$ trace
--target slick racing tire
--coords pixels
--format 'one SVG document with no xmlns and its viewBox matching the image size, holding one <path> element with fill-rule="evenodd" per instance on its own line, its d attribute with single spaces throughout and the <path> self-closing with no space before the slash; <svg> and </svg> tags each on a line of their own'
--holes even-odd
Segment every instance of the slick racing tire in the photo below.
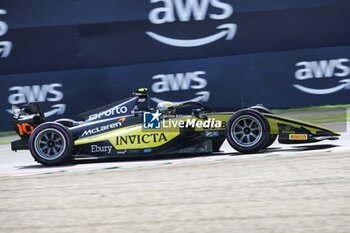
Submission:
<svg viewBox="0 0 350 233">
<path fill-rule="evenodd" d="M 273 114 L 270 109 L 267 108 L 261 105 L 258 105 L 250 107 L 250 109 L 256 110 L 260 112 L 260 113 L 264 113 Z M 267 148 L 271 146 L 276 140 L 278 136 L 278 134 L 271 134 L 270 136 L 270 140 L 268 140 L 266 144 L 263 148 Z"/>
<path fill-rule="evenodd" d="M 66 127 L 61 124 L 53 122 L 48 122 L 42 124 L 35 128 L 29 139 L 29 148 L 32 155 L 35 160 L 41 164 L 49 166 L 62 164 L 68 162 L 71 156 L 73 149 L 73 138 L 71 133 Z"/>
<path fill-rule="evenodd" d="M 232 115 L 228 121 L 226 129 L 226 133 L 227 139 L 230 145 L 236 150 L 242 153 L 253 153 L 265 148 L 265 145 L 267 145 L 270 139 L 270 127 L 268 122 L 264 116 L 259 112 L 255 110 L 249 109 L 244 109 L 239 111 Z"/>
</svg>

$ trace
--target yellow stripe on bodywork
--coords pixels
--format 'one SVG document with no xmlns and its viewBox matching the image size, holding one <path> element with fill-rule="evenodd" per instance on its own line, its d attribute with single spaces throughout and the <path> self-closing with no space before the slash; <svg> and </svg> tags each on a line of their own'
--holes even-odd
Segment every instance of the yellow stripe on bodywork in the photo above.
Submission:
<svg viewBox="0 0 350 233">
<path fill-rule="evenodd" d="M 93 136 L 76 140 L 74 145 L 80 145 L 104 141 L 108 140 L 117 150 L 132 149 L 151 148 L 160 146 L 170 141 L 180 134 L 179 129 L 165 130 L 157 129 L 159 130 L 153 129 L 148 130 L 143 128 L 141 123 L 137 125 L 135 125 L 111 131 Z M 116 141 L 118 136 L 118 142 Z M 125 140 L 120 140 L 123 138 Z"/>
<path fill-rule="evenodd" d="M 142 124 L 139 124 L 117 129 L 104 133 L 76 140 L 74 145 L 81 145 L 108 140 L 117 150 L 152 148 L 162 146 L 176 137 L 180 134 L 180 129 L 178 124 L 170 124 L 169 128 L 163 126 L 163 119 L 161 123 L 162 127 L 161 129 L 143 129 Z M 278 124 L 282 124 L 298 128 L 302 127 L 315 134 L 319 131 L 329 131 L 336 135 L 340 135 L 339 133 L 323 127 L 309 123 L 285 117 L 281 117 L 276 115 L 264 113 L 264 115 L 269 122 L 271 134 L 279 134 Z M 212 127 L 214 128 L 195 127 L 195 131 L 221 130 L 225 130 L 226 124 L 232 114 L 208 114 L 206 119 L 200 119 L 192 116 L 190 117 L 175 118 L 165 119 L 167 126 L 170 121 L 175 122 L 191 120 L 201 121 L 210 120 L 220 121 L 225 124 L 218 128 Z"/>
<path fill-rule="evenodd" d="M 303 127 L 309 131 L 313 134 L 315 134 L 320 131 L 328 131 L 334 133 L 332 134 L 341 135 L 337 132 L 321 126 L 306 122 L 286 117 L 281 117 L 281 116 L 264 113 L 263 115 L 265 116 L 268 121 L 270 126 L 270 130 L 271 134 L 277 134 L 279 133 L 278 124 L 282 124 L 299 128 Z M 274 118 L 279 118 L 277 119 Z"/>
<path fill-rule="evenodd" d="M 214 114 L 210 114 L 212 115 L 207 115 L 208 119 L 200 119 L 196 118 L 195 117 L 196 121 L 200 121 L 204 122 L 204 121 L 208 120 L 215 123 L 216 121 L 220 121 L 221 123 L 221 127 L 211 127 L 207 128 L 201 127 L 195 127 L 195 131 L 200 131 L 217 130 L 225 130 L 228 121 L 231 116 L 232 115 L 226 115 L 220 114 L 216 115 Z"/>
</svg>

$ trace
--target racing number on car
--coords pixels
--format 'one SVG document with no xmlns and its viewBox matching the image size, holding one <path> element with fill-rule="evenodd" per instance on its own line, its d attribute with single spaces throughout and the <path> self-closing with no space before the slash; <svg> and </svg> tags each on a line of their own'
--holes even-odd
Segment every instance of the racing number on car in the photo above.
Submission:
<svg viewBox="0 0 350 233">
<path fill-rule="evenodd" d="M 23 123 L 21 124 L 17 124 L 18 130 L 19 130 L 19 134 L 22 136 L 24 133 L 29 135 L 33 132 L 34 128 L 34 127 L 27 123 Z"/>
</svg>

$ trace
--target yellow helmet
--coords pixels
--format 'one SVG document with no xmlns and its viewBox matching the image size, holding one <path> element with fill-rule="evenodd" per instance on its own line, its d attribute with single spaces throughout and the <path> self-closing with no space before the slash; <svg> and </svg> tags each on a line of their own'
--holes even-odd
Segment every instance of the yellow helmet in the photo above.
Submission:
<svg viewBox="0 0 350 233">
<path fill-rule="evenodd" d="M 158 110 L 163 113 L 166 114 L 170 113 L 169 108 L 173 106 L 174 106 L 171 102 L 165 101 L 158 103 L 157 107 L 157 111 Z"/>
</svg>

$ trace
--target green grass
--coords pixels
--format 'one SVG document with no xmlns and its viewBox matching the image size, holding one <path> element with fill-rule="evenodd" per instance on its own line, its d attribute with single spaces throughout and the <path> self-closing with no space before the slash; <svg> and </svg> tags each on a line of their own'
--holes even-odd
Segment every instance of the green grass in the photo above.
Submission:
<svg viewBox="0 0 350 233">
<path fill-rule="evenodd" d="M 296 117 L 296 119 L 316 124 L 329 123 L 341 122 L 350 121 L 349 116 L 345 116 L 347 115 L 344 113 L 339 113 L 337 114 L 333 114 L 319 115 L 300 117 Z"/>
<path fill-rule="evenodd" d="M 297 112 L 305 111 L 320 110 L 338 109 L 343 109 L 350 108 L 350 104 L 346 104 L 342 105 L 330 105 L 314 106 L 298 108 L 280 109 L 273 109 L 272 112 L 275 113 L 280 113 Z"/>
<path fill-rule="evenodd" d="M 4 137 L 16 135 L 16 132 L 14 131 L 3 131 L 5 132 L 0 132 L 0 137 Z"/>
<path fill-rule="evenodd" d="M 300 108 L 280 109 L 276 109 L 272 110 L 272 112 L 277 114 L 282 113 L 292 113 L 305 112 L 312 113 L 312 111 L 326 110 L 330 110 L 329 114 L 328 112 L 322 113 L 315 113 L 315 115 L 306 116 L 294 117 L 293 118 L 304 121 L 316 124 L 328 123 L 341 122 L 347 121 L 348 123 L 350 120 L 350 116 L 346 111 L 347 108 L 350 108 L 350 104 L 346 104 L 342 105 L 333 105 L 313 106 Z M 337 109 L 344 109 L 344 113 L 340 113 L 332 114 L 332 110 L 336 110 Z"/>
<path fill-rule="evenodd" d="M 7 137 L 16 135 L 16 132 L 14 131 L 3 131 L 5 132 L 0 132 L 0 145 L 5 144 L 9 144 L 12 142 L 9 140 L 2 140 L 1 141 L 2 137 Z"/>
<path fill-rule="evenodd" d="M 6 141 L 0 141 L 0 145 L 3 144 L 10 144 L 12 142 L 10 141 L 4 140 Z"/>
</svg>

